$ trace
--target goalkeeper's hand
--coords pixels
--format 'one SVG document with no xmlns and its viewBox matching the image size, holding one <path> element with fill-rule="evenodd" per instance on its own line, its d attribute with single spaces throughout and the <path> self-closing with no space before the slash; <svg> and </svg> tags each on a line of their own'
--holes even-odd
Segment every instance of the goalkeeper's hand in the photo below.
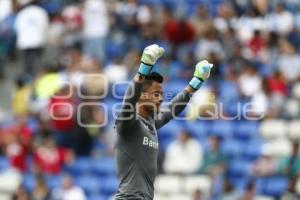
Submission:
<svg viewBox="0 0 300 200">
<path fill-rule="evenodd" d="M 151 71 L 153 66 L 159 58 L 163 55 L 164 51 L 164 49 L 156 44 L 154 44 L 145 48 L 142 55 L 141 60 L 141 64 L 138 72 L 142 75 L 148 75 Z"/>
<path fill-rule="evenodd" d="M 195 90 L 199 89 L 204 81 L 208 79 L 210 75 L 211 69 L 213 66 L 213 64 L 209 63 L 207 60 L 203 60 L 199 62 L 196 65 L 194 74 L 194 78 L 190 81 L 189 85 L 195 89 Z"/>
</svg>

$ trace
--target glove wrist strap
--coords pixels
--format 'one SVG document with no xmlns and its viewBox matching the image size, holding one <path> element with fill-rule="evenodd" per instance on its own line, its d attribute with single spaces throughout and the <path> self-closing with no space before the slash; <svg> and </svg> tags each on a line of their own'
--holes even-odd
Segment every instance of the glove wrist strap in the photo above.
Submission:
<svg viewBox="0 0 300 200">
<path fill-rule="evenodd" d="M 146 63 L 141 63 L 139 68 L 138 73 L 142 75 L 148 75 L 151 71 L 153 67 L 152 65 L 144 64 Z"/>
<path fill-rule="evenodd" d="M 201 86 L 204 81 L 202 79 L 195 77 L 193 77 L 191 81 L 190 80 L 189 84 L 193 89 L 198 90 Z"/>
</svg>

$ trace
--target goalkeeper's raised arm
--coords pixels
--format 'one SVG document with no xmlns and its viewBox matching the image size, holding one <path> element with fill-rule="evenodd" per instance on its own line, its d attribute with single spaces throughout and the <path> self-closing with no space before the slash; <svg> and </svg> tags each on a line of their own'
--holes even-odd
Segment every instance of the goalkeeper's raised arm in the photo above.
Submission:
<svg viewBox="0 0 300 200">
<path fill-rule="evenodd" d="M 156 62 L 164 53 L 164 49 L 156 44 L 154 44 L 145 48 L 142 55 L 141 59 L 141 63 L 137 73 L 134 77 L 133 81 L 129 85 L 124 96 L 121 111 L 119 116 L 116 122 L 125 123 L 127 127 L 133 123 L 136 118 L 137 110 L 136 111 L 137 106 L 136 105 L 139 100 L 142 93 L 144 85 L 147 87 L 149 80 L 156 79 L 161 82 L 164 81 L 162 77 L 155 73 L 150 73 L 153 67 Z"/>
<path fill-rule="evenodd" d="M 157 117 L 157 120 L 155 120 L 155 123 L 156 129 L 162 128 L 161 127 L 173 118 L 181 113 L 184 109 L 189 101 L 192 94 L 200 88 L 204 81 L 208 79 L 210 75 L 210 73 L 211 69 L 214 65 L 205 60 L 204 60 L 197 63 L 195 69 L 194 76 L 190 81 L 188 85 L 183 91 L 178 94 L 163 108 L 162 108 Z"/>
</svg>

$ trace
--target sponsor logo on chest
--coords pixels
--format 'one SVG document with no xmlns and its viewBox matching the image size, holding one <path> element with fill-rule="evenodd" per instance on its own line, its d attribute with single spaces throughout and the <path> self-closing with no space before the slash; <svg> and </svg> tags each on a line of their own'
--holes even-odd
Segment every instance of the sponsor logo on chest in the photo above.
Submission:
<svg viewBox="0 0 300 200">
<path fill-rule="evenodd" d="M 144 135 L 143 141 L 143 145 L 148 146 L 155 149 L 158 149 L 159 145 L 158 142 L 156 142 L 152 140 L 145 136 Z"/>
</svg>

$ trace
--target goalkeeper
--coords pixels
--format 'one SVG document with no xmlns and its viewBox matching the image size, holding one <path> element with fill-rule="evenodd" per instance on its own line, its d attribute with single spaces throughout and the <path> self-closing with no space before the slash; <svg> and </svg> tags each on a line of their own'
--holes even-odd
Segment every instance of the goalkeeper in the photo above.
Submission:
<svg viewBox="0 0 300 200">
<path fill-rule="evenodd" d="M 189 101 L 192 94 L 201 87 L 202 83 L 209 77 L 212 65 L 205 60 L 197 63 L 195 70 L 194 76 L 184 90 L 175 96 L 169 104 L 159 109 L 163 99 L 163 90 L 162 86 L 163 78 L 160 74 L 150 71 L 156 62 L 164 53 L 164 49 L 155 44 L 149 46 L 144 49 L 139 69 L 132 82 L 129 86 L 125 94 L 122 105 L 121 111 L 116 120 L 115 125 L 117 135 L 117 139 L 115 149 L 115 155 L 117 166 L 117 175 L 120 182 L 118 190 L 114 200 L 152 200 L 154 196 L 154 182 L 157 169 L 158 147 L 158 143 L 157 130 L 176 116 L 184 109 Z"/>
</svg>

